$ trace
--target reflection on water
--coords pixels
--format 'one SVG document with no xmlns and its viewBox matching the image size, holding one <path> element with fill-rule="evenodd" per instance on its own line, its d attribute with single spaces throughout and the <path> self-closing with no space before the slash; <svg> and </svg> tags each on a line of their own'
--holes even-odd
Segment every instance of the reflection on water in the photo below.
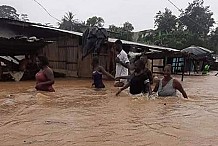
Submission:
<svg viewBox="0 0 218 146">
<path fill-rule="evenodd" d="M 182 83 L 190 98 L 188 100 L 178 97 L 159 98 L 154 100 L 148 100 L 145 98 L 133 98 L 126 92 L 122 92 L 117 98 L 115 95 L 117 89 L 112 86 L 114 82 L 106 82 L 106 89 L 100 91 L 96 91 L 90 88 L 91 83 L 90 80 L 58 80 L 55 85 L 56 93 L 35 92 L 34 88 L 34 82 L 0 82 L 0 135 L 1 145 L 30 145 L 37 146 L 52 145 L 99 146 L 110 146 L 114 145 L 121 146 L 143 146 L 150 145 L 154 146 L 163 145 L 171 146 L 180 145 L 185 146 L 189 145 L 193 146 L 206 145 L 217 145 L 218 141 L 218 128 L 217 124 L 218 118 L 218 93 L 217 89 L 218 83 L 218 77 L 212 76 L 194 76 L 190 77 L 185 77 L 185 81 Z"/>
</svg>

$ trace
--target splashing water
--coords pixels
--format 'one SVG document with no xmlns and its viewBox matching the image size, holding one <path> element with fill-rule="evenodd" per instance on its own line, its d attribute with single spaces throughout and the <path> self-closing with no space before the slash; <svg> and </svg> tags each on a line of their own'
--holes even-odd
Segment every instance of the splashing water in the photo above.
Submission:
<svg viewBox="0 0 218 146">
<path fill-rule="evenodd" d="M 1 146 L 14 145 L 53 146 L 58 145 L 93 146 L 114 146 L 112 145 L 125 146 L 150 145 L 155 146 L 162 145 L 173 146 L 177 145 L 182 146 L 218 145 L 218 128 L 217 124 L 218 118 L 218 92 L 217 88 L 218 84 L 218 77 L 212 76 L 191 76 L 184 79 L 183 85 L 190 99 L 183 99 L 181 95 L 177 97 L 172 97 L 160 98 L 155 95 L 149 96 L 132 96 L 126 91 L 121 93 L 120 96 L 114 96 L 118 89 L 113 86 L 113 82 L 105 81 L 106 88 L 100 91 L 96 91 L 90 88 L 91 80 L 77 80 L 61 79 L 56 81 L 55 85 L 56 93 L 38 92 L 34 91 L 34 82 L 30 81 L 26 82 L 0 82 L 0 134 Z"/>
</svg>

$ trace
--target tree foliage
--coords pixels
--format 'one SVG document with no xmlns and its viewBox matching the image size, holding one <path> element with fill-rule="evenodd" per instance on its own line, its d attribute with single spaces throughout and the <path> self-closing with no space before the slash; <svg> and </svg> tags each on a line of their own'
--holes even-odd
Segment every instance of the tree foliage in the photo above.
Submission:
<svg viewBox="0 0 218 146">
<path fill-rule="evenodd" d="M 134 29 L 133 25 L 129 22 L 128 21 L 124 23 L 122 28 L 124 32 L 125 31 L 132 32 Z"/>
<path fill-rule="evenodd" d="M 96 26 L 99 27 L 103 27 L 104 25 L 104 19 L 101 17 L 94 16 L 92 17 L 87 19 L 86 24 L 88 26 L 92 27 Z"/>
<path fill-rule="evenodd" d="M 21 14 L 20 16 L 20 20 L 25 22 L 29 21 L 28 15 L 26 14 Z"/>
<path fill-rule="evenodd" d="M 205 36 L 206 35 L 210 32 L 210 28 L 212 27 L 215 22 L 213 18 L 212 17 L 213 13 L 209 10 L 209 6 L 203 7 L 204 1 L 202 0 L 194 0 L 193 3 L 189 3 L 189 5 L 185 10 L 185 12 L 180 15 L 180 20 L 186 27 L 189 31 L 196 34 Z"/>
<path fill-rule="evenodd" d="M 118 27 L 114 25 L 109 25 L 110 37 L 112 37 L 120 39 L 129 40 L 131 41 L 133 38 L 132 39 L 133 35 L 133 32 L 132 32 L 134 29 L 133 25 L 129 22 L 125 22 L 122 27 Z"/>
<path fill-rule="evenodd" d="M 23 22 L 29 21 L 28 15 L 26 14 L 18 14 L 16 9 L 10 6 L 5 5 L 1 5 L 3 6 L 0 6 L 0 18 L 5 18 L 9 19 L 18 20 L 25 21 Z"/>
<path fill-rule="evenodd" d="M 211 27 L 212 29 L 214 23 L 214 19 L 212 18 L 213 14 L 210 10 L 208 6 L 204 6 L 204 1 L 202 0 L 195 0 L 191 3 L 189 3 L 188 7 L 177 17 L 174 15 L 172 13 L 169 9 L 165 9 L 164 13 L 160 11 L 156 14 L 155 19 L 155 24 L 156 28 L 152 33 L 144 32 L 144 34 L 141 34 L 138 40 L 141 42 L 158 45 L 175 48 L 180 49 L 182 49 L 192 45 L 201 46 L 211 49 L 215 50 L 218 46 L 217 42 L 218 40 L 218 30 L 215 31 L 211 33 Z"/>
<path fill-rule="evenodd" d="M 174 14 L 173 16 L 172 13 L 169 9 L 165 8 L 165 12 L 163 12 L 159 11 L 155 17 L 155 26 L 158 28 L 156 29 L 162 32 L 170 32 L 174 30 L 176 30 L 176 29 L 178 22 L 177 18 Z"/>
<path fill-rule="evenodd" d="M 217 52 L 218 52 L 218 26 L 214 31 L 213 30 L 209 36 L 207 43 L 209 44 L 207 45 L 211 47 L 210 48 Z"/>
<path fill-rule="evenodd" d="M 69 10 L 69 12 L 65 14 L 61 20 L 61 22 L 58 22 L 59 28 L 62 29 L 73 31 L 76 31 L 83 32 L 84 27 L 85 27 L 84 23 L 80 22 L 76 19 L 75 20 L 75 15 L 71 12 Z"/>
<path fill-rule="evenodd" d="M 73 30 L 73 24 L 77 22 L 76 21 L 74 18 L 75 14 L 74 16 L 73 13 L 69 11 L 69 12 L 65 14 L 61 20 L 62 21 L 58 23 L 59 27 L 59 28 L 69 30 Z"/>
<path fill-rule="evenodd" d="M 19 13 L 18 15 L 16 9 L 10 6 L 5 5 L 1 5 L 3 6 L 0 6 L 0 18 L 6 18 L 10 19 L 19 20 Z"/>
</svg>

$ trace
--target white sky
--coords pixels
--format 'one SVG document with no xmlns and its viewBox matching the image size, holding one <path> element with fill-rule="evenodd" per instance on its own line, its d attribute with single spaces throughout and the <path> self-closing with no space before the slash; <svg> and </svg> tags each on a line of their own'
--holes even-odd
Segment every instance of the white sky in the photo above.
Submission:
<svg viewBox="0 0 218 146">
<path fill-rule="evenodd" d="M 109 1 L 101 0 L 36 0 L 45 7 L 50 14 L 60 20 L 64 16 L 66 12 L 70 11 L 74 14 L 76 19 L 84 21 L 93 16 L 98 16 L 102 17 L 105 21 L 105 28 L 109 25 L 113 24 L 117 26 L 122 26 L 123 23 L 127 21 L 133 24 L 135 32 L 136 31 L 147 29 L 154 28 L 154 17 L 158 11 L 164 12 L 164 9 L 167 8 L 171 10 L 176 17 L 180 14 L 176 8 L 171 4 L 170 4 L 168 0 L 107 0 Z M 10 5 L 16 9 L 18 14 L 24 13 L 27 14 L 31 22 L 35 22 L 44 24 L 46 23 L 50 23 L 54 26 L 57 26 L 57 21 L 46 13 L 34 0 L 0 0 L 0 5 Z M 218 21 L 218 0 L 205 0 L 204 6 L 210 6 L 210 10 L 214 13 L 214 17 L 215 21 Z M 192 0 L 170 0 L 178 7 L 184 10 Z"/>
</svg>

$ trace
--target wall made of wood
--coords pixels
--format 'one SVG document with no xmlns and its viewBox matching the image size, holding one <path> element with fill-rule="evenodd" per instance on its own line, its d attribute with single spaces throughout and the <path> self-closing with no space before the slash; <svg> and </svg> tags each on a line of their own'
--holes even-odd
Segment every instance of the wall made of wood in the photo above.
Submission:
<svg viewBox="0 0 218 146">
<path fill-rule="evenodd" d="M 156 74 L 157 73 L 158 74 L 162 72 L 163 72 L 164 60 L 162 59 L 154 59 L 153 62 L 153 73 Z"/>
<path fill-rule="evenodd" d="M 79 54 L 78 69 L 78 76 L 81 77 L 92 77 L 92 68 L 91 61 L 92 63 L 92 58 L 98 54 L 92 54 L 92 53 L 90 54 L 82 60 L 82 54 L 80 50 L 78 53 Z M 103 51 L 98 55 L 99 59 L 99 64 L 105 68 L 105 70 L 111 73 L 112 69 L 111 68 L 113 61 L 114 63 L 114 59 L 113 57 L 112 59 L 110 47 L 109 49 L 107 45 L 106 47 L 108 48 L 104 48 L 100 49 Z"/>
<path fill-rule="evenodd" d="M 76 38 L 65 37 L 61 37 L 63 38 L 57 38 L 59 39 L 55 42 L 46 46 L 47 47 L 43 48 L 43 54 L 47 56 L 48 57 L 50 66 L 56 71 L 64 73 L 68 76 L 77 76 L 78 72 L 78 51 L 80 46 L 79 45 L 79 39 L 75 37 Z"/>
</svg>

